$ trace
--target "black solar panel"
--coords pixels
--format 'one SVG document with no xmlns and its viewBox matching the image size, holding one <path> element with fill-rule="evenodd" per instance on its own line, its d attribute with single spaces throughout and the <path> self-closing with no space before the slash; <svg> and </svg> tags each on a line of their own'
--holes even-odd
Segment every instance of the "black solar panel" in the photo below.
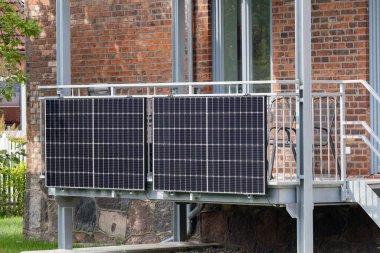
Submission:
<svg viewBox="0 0 380 253">
<path fill-rule="evenodd" d="M 265 194 L 266 143 L 266 97 L 246 96 L 237 97 L 183 97 L 153 98 L 153 109 L 154 146 L 153 155 L 154 190 L 173 191 L 221 193 L 254 194 Z"/>
<path fill-rule="evenodd" d="M 53 187 L 88 188 L 138 190 L 144 190 L 145 174 L 144 162 L 145 132 L 144 122 L 145 114 L 145 100 L 141 98 L 113 98 L 109 99 L 52 99 L 46 100 L 46 127 L 45 131 L 46 137 L 46 186 Z"/>
</svg>

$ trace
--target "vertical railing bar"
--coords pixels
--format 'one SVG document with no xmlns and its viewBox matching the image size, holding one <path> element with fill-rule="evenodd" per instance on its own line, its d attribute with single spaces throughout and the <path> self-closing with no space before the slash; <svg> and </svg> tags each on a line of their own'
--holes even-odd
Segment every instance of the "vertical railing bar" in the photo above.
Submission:
<svg viewBox="0 0 380 253">
<path fill-rule="evenodd" d="M 312 124 L 311 124 L 313 128 L 313 136 L 311 137 L 312 145 L 312 167 L 313 165 L 312 171 L 313 179 L 315 180 L 316 169 L 315 168 L 315 145 L 314 124 L 315 123 L 314 116 L 315 115 L 314 108 L 314 101 L 312 96 L 312 99 L 313 101 L 311 105 L 312 107 L 311 111 L 312 115 Z"/>
<path fill-rule="evenodd" d="M 153 88 L 154 94 L 155 95 L 157 95 L 156 87 Z"/>
<path fill-rule="evenodd" d="M 320 120 L 319 125 L 319 141 L 320 165 L 320 176 L 322 180 L 323 170 L 323 161 L 322 144 L 322 113 L 323 115 L 322 106 L 322 98 L 320 95 L 319 100 L 319 111 L 320 115 L 319 116 Z"/>
<path fill-rule="evenodd" d="M 275 126 L 276 124 L 275 133 L 275 146 L 276 150 L 275 151 L 275 155 L 274 159 L 276 159 L 276 182 L 278 182 L 278 154 L 277 150 L 278 142 L 278 111 L 278 98 L 277 96 L 276 101 L 275 120 Z"/>
<path fill-rule="evenodd" d="M 233 93 L 231 91 L 231 85 L 228 85 L 228 94 L 229 94 Z"/>
<path fill-rule="evenodd" d="M 290 99 L 289 112 L 289 123 L 290 141 L 289 145 L 290 147 L 290 160 L 289 158 L 290 169 L 291 179 L 289 180 L 293 181 L 293 172 L 294 174 L 293 167 L 293 162 L 292 157 L 293 151 L 292 134 L 293 133 L 292 128 L 292 123 L 293 119 L 292 114 L 292 107 L 293 97 L 290 96 L 289 99 Z"/>
<path fill-rule="evenodd" d="M 345 146 L 345 98 L 345 87 L 343 83 L 341 83 L 340 86 L 340 94 L 341 92 L 340 99 L 340 117 L 341 115 L 340 124 L 340 131 L 341 159 L 341 165 L 340 163 L 341 169 L 341 181 L 345 183 L 346 177 L 346 165 Z"/>
<path fill-rule="evenodd" d="M 335 159 L 335 179 L 338 180 L 338 160 L 337 141 L 337 99 L 335 95 L 334 97 L 334 131 L 334 135 L 335 143 L 334 147 Z"/>
<path fill-rule="evenodd" d="M 282 167 L 283 173 L 283 180 L 285 180 L 285 162 L 285 101 L 285 97 L 283 97 L 282 102 L 282 125 L 283 131 L 282 137 L 283 143 L 282 148 L 283 146 L 282 155 L 283 155 L 282 159 L 283 159 L 282 163 L 283 169 Z"/>
<path fill-rule="evenodd" d="M 330 139 L 330 107 L 329 103 L 330 101 L 330 97 L 326 97 L 327 119 L 327 126 L 326 124 L 327 130 L 327 146 L 328 158 L 327 156 L 328 162 L 328 178 L 332 177 L 331 176 L 330 171 L 331 171 L 330 164 L 330 144 L 331 146 Z"/>
</svg>

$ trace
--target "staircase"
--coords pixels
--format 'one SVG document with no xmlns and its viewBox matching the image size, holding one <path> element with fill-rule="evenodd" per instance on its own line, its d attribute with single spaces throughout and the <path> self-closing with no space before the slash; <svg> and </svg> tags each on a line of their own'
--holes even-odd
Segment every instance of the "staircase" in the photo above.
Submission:
<svg viewBox="0 0 380 253">
<path fill-rule="evenodd" d="M 352 201 L 357 202 L 365 211 L 380 228 L 380 179 L 376 180 L 372 179 L 368 180 L 363 179 L 361 180 L 357 180 L 347 181 L 347 185 L 348 189 L 349 197 Z"/>
</svg>

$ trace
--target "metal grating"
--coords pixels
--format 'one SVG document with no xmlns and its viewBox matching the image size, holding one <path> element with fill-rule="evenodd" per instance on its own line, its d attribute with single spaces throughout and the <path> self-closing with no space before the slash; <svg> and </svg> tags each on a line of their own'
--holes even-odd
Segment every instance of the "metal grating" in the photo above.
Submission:
<svg viewBox="0 0 380 253">
<path fill-rule="evenodd" d="M 47 99 L 45 106 L 45 114 L 46 186 L 51 187 L 78 188 L 145 190 L 145 170 L 144 166 L 145 150 L 145 100 L 141 98 L 134 98 L 120 99 L 113 98 L 109 99 Z"/>
<path fill-rule="evenodd" d="M 221 193 L 250 194 L 265 194 L 266 141 L 266 96 L 240 96 L 236 97 L 181 97 L 153 98 L 153 156 L 154 190 L 181 192 L 198 192 Z"/>
</svg>

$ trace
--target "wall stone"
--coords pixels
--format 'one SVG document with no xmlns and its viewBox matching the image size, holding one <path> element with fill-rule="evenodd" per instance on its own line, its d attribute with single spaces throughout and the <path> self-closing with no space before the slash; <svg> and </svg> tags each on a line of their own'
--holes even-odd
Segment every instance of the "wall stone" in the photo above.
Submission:
<svg viewBox="0 0 380 253">
<path fill-rule="evenodd" d="M 252 207 L 230 206 L 228 209 L 223 206 L 209 206 L 207 210 L 203 211 L 200 215 L 200 221 L 199 230 L 201 238 L 209 242 L 220 242 L 232 247 L 238 247 L 242 249 L 257 253 L 296 252 L 296 220 L 291 218 L 284 208 L 268 207 Z M 327 207 L 315 207 L 314 212 L 314 232 L 315 248 L 314 252 L 321 253 L 342 252 L 377 252 L 380 245 L 380 230 L 364 211 L 359 206 L 329 206 Z"/>
</svg>

